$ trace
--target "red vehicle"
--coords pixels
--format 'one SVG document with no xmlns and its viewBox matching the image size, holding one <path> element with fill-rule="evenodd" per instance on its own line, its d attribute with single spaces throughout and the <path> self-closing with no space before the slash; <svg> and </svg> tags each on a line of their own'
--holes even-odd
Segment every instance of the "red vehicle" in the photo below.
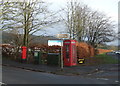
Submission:
<svg viewBox="0 0 120 86">
<path fill-rule="evenodd" d="M 63 56 L 64 66 L 73 66 L 77 65 L 77 58 L 76 45 L 76 40 L 64 40 L 63 43 Z"/>
</svg>

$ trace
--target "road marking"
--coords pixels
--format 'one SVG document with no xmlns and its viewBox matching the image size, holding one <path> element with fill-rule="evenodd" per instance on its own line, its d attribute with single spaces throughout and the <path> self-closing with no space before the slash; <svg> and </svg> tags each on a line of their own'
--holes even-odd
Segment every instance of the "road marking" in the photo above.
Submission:
<svg viewBox="0 0 120 86">
<path fill-rule="evenodd" d="M 103 73 L 105 71 L 97 71 L 99 72 L 95 72 L 98 73 Z"/>
<path fill-rule="evenodd" d="M 24 70 L 27 71 L 32 71 L 30 70 Z"/>
<path fill-rule="evenodd" d="M 110 79 L 104 78 L 96 78 L 99 79 L 104 80 L 108 80 Z"/>
<path fill-rule="evenodd" d="M 120 82 L 116 80 L 115 82 L 117 83 Z"/>
<path fill-rule="evenodd" d="M 0 84 L 6 84 L 1 82 L 0 82 Z"/>
<path fill-rule="evenodd" d="M 91 75 L 93 74 L 89 74 L 87 75 Z"/>
</svg>

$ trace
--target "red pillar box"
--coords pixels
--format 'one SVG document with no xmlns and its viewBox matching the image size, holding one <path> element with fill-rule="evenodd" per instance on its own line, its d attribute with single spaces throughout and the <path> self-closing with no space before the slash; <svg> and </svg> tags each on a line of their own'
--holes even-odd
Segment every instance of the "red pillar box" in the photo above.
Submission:
<svg viewBox="0 0 120 86">
<path fill-rule="evenodd" d="M 27 55 L 27 47 L 26 46 L 22 46 L 22 60 L 26 60 L 27 57 L 26 53 Z"/>
<path fill-rule="evenodd" d="M 76 45 L 76 40 L 64 40 L 63 43 L 63 57 L 64 61 L 63 59 L 64 63 L 64 66 L 73 66 L 77 65 L 77 58 Z"/>
</svg>

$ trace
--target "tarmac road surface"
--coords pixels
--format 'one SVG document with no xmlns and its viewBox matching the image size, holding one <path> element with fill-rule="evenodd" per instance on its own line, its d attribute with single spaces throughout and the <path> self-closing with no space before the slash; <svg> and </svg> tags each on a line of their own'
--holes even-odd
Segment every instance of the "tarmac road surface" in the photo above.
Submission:
<svg viewBox="0 0 120 86">
<path fill-rule="evenodd" d="M 117 82 L 112 82 L 111 80 L 104 78 L 92 78 L 81 76 L 72 76 L 58 75 L 47 73 L 36 72 L 28 70 L 16 68 L 3 66 L 2 70 L 2 74 L 3 76 L 2 75 L 3 81 L 0 83 L 9 84 L 117 84 Z"/>
</svg>

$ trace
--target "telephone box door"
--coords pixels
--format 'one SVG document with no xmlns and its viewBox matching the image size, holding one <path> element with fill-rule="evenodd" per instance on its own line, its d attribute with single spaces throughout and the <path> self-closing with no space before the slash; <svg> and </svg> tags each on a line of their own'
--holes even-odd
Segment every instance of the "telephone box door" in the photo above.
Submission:
<svg viewBox="0 0 120 86">
<path fill-rule="evenodd" d="M 65 48 L 64 51 L 64 65 L 66 66 L 70 66 L 71 65 L 70 62 L 71 64 L 70 60 L 71 62 L 70 57 L 70 45 L 69 44 L 65 44 L 64 47 Z"/>
</svg>

